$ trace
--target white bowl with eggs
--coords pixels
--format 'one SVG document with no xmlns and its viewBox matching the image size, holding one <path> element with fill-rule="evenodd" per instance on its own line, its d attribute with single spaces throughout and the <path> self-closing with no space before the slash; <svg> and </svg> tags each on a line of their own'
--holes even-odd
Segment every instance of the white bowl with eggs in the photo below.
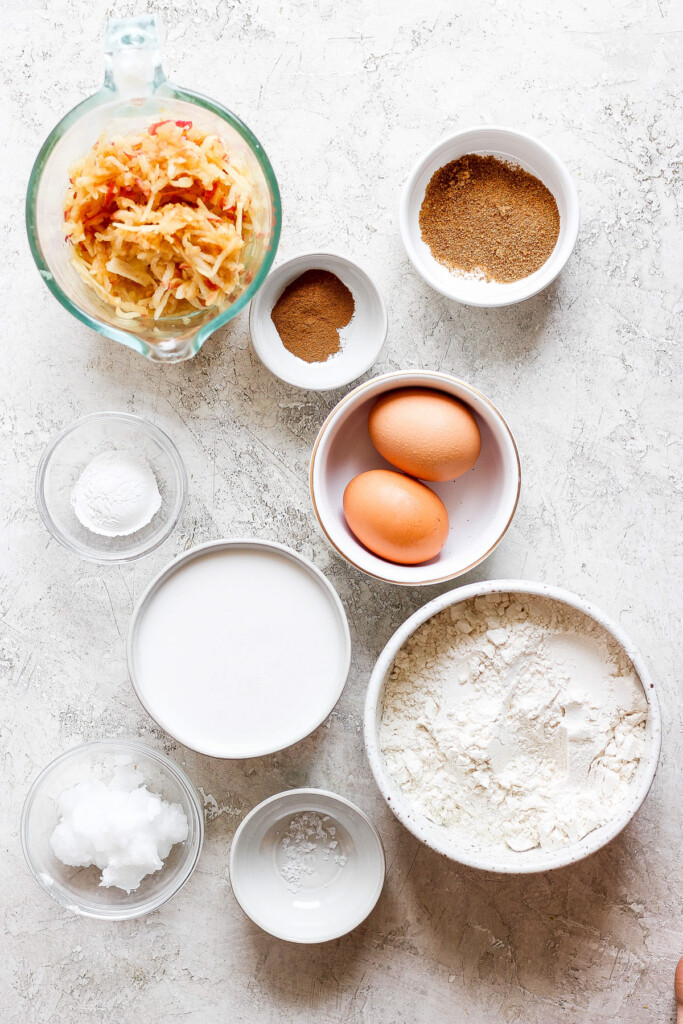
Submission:
<svg viewBox="0 0 683 1024">
<path fill-rule="evenodd" d="M 428 284 L 447 298 L 472 306 L 495 307 L 514 304 L 529 298 L 547 287 L 560 273 L 570 256 L 577 238 L 579 226 L 579 202 L 575 185 L 566 167 L 555 153 L 537 139 L 516 129 L 494 126 L 479 126 L 455 132 L 435 144 L 415 164 L 404 187 L 400 203 L 399 220 L 401 236 L 408 256 L 415 269 Z M 433 175 L 442 167 L 468 154 L 492 155 L 505 162 L 519 166 L 539 179 L 553 195 L 557 204 L 560 220 L 559 234 L 553 252 L 539 269 L 523 279 L 508 283 L 490 281 L 452 271 L 435 259 L 421 235 L 419 216 L 427 187 Z"/>
<path fill-rule="evenodd" d="M 385 373 L 360 385 L 343 398 L 323 423 L 312 452 L 309 477 L 312 502 L 321 529 L 332 546 L 354 567 L 375 578 L 401 585 L 429 585 L 453 579 L 472 569 L 490 555 L 501 541 L 511 522 L 518 503 L 521 484 L 520 460 L 510 428 L 492 402 L 473 386 L 449 374 L 430 370 Z M 475 418 L 481 435 L 481 452 L 472 469 L 457 479 L 444 482 L 429 482 L 428 486 L 441 500 L 448 514 L 449 526 L 446 542 L 438 555 L 420 564 L 401 564 L 380 557 L 361 543 L 351 530 L 344 515 L 344 495 L 348 485 L 358 475 L 371 470 L 397 471 L 373 445 L 368 430 L 368 417 L 377 400 L 389 392 L 409 388 L 427 388 L 453 397 L 465 406 Z"/>
<path fill-rule="evenodd" d="M 480 582 L 454 589 L 429 602 L 407 619 L 391 638 L 380 655 L 372 673 L 366 697 L 364 717 L 364 735 L 367 757 L 380 792 L 397 818 L 414 836 L 439 853 L 455 861 L 478 869 L 507 874 L 528 874 L 564 867 L 580 860 L 599 850 L 617 836 L 634 816 L 647 796 L 655 776 L 660 753 L 662 726 L 658 699 L 652 678 L 641 652 L 621 627 L 594 605 L 581 597 L 551 585 L 520 580 L 496 580 Z M 381 748 L 380 731 L 384 709 L 385 691 L 396 657 L 417 630 L 439 613 L 474 599 L 496 594 L 532 595 L 565 605 L 582 613 L 611 635 L 630 661 L 641 683 L 648 709 L 643 752 L 633 777 L 629 782 L 627 795 L 614 817 L 576 842 L 557 848 L 536 847 L 522 852 L 494 850 L 470 839 L 461 831 L 454 831 L 429 819 L 403 791 L 389 771 Z"/>
</svg>

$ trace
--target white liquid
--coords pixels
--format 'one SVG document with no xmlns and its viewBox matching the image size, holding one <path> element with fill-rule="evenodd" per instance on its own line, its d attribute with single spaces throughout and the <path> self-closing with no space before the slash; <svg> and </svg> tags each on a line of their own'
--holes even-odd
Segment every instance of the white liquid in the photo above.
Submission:
<svg viewBox="0 0 683 1024">
<path fill-rule="evenodd" d="M 139 695 L 156 721 L 176 738 L 195 749 L 216 756 L 242 757 L 277 750 L 308 734 L 323 720 L 341 691 L 347 670 L 346 630 L 333 599 L 314 574 L 279 550 L 251 547 L 217 550 L 198 556 L 174 572 L 157 590 L 140 617 L 133 647 L 133 660 Z"/>
</svg>

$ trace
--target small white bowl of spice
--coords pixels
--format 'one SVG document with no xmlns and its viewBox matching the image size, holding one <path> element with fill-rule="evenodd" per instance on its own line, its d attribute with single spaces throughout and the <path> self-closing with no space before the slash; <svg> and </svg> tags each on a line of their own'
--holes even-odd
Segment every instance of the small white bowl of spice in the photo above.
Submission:
<svg viewBox="0 0 683 1024">
<path fill-rule="evenodd" d="M 271 273 L 251 304 L 249 324 L 253 346 L 258 356 L 271 372 L 287 383 L 308 390 L 330 390 L 342 387 L 359 377 L 376 361 L 386 338 L 388 321 L 385 305 L 377 286 L 366 272 L 353 262 L 335 253 L 305 253 L 284 263 Z"/>
<path fill-rule="evenodd" d="M 578 195 L 570 174 L 557 156 L 541 142 L 522 132 L 507 128 L 483 126 L 455 132 L 432 147 L 414 166 L 402 193 L 399 216 L 402 239 L 411 263 L 427 283 L 446 297 L 468 305 L 490 307 L 514 304 L 535 295 L 550 284 L 565 266 L 576 241 L 579 225 Z"/>
</svg>

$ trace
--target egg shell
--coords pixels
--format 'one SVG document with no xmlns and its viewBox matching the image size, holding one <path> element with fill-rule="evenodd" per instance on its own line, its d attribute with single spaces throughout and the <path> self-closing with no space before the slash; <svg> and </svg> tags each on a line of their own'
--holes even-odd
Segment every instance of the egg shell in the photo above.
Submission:
<svg viewBox="0 0 683 1024">
<path fill-rule="evenodd" d="M 441 499 L 425 485 L 412 478 L 390 470 L 370 470 L 355 477 L 346 487 L 343 499 L 344 512 L 348 526 L 359 541 L 375 554 L 386 560 L 407 565 L 419 564 L 437 556 L 446 542 L 449 531 L 448 513 Z"/>
<path fill-rule="evenodd" d="M 406 388 L 391 391 L 381 396 L 370 411 L 368 422 L 369 434 L 375 447 L 386 460 L 404 472 L 427 481 L 443 481 L 456 479 L 471 469 L 479 456 L 481 448 L 481 436 L 476 419 L 465 405 L 446 393 L 426 388 Z"/>
</svg>

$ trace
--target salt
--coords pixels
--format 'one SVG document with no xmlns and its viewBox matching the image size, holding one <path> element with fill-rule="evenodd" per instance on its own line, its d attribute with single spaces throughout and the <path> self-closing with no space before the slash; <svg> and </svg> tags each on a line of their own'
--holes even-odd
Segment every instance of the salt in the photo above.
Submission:
<svg viewBox="0 0 683 1024">
<path fill-rule="evenodd" d="M 326 862 L 331 862 L 342 869 L 346 864 L 349 858 L 337 850 L 339 843 L 335 837 L 337 830 L 329 816 L 321 816 L 314 812 L 307 811 L 299 814 L 291 820 L 288 828 L 281 838 L 280 845 L 286 861 L 281 867 L 280 872 L 291 894 L 299 892 L 306 877 L 313 876 L 317 869 L 318 854 Z"/>
</svg>

